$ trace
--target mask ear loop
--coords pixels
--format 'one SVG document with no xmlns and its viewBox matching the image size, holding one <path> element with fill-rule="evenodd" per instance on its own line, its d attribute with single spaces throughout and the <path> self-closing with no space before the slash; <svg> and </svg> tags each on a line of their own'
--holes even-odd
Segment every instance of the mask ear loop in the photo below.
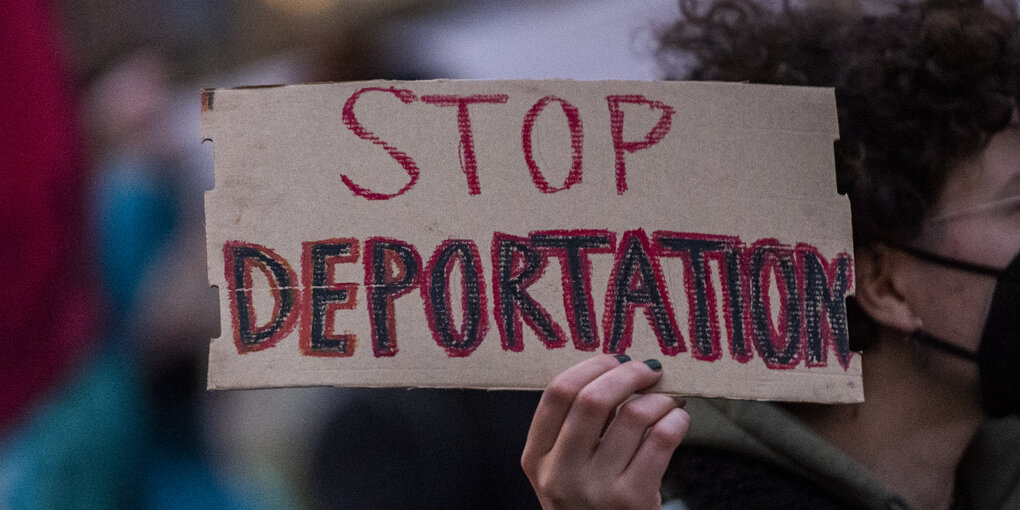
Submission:
<svg viewBox="0 0 1020 510">
<path fill-rule="evenodd" d="M 996 277 L 1003 273 L 1003 269 L 959 260 L 939 255 L 923 250 L 906 245 L 896 244 L 889 244 L 890 247 L 904 252 L 919 259 L 947 267 L 973 273 Z"/>
<path fill-rule="evenodd" d="M 1003 269 L 959 260 L 932 253 L 906 245 L 896 244 L 889 244 L 893 248 L 904 252 L 919 259 L 954 269 L 998 278 L 1004 271 Z M 921 327 L 908 335 L 917 341 L 928 345 L 951 355 L 974 362 L 978 360 L 978 354 L 925 332 Z"/>
<path fill-rule="evenodd" d="M 920 328 L 909 335 L 917 341 L 938 349 L 948 354 L 970 361 L 977 362 L 978 358 L 977 352 L 973 352 L 927 333 Z"/>
</svg>

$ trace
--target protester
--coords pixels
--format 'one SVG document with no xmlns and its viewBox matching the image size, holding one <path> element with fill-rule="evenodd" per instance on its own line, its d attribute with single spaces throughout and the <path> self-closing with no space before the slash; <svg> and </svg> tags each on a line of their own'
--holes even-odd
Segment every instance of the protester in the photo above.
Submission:
<svg viewBox="0 0 1020 510">
<path fill-rule="evenodd" d="M 835 146 L 839 188 L 849 195 L 854 218 L 857 299 L 850 303 L 852 344 L 861 351 L 866 402 L 850 405 L 805 405 L 691 399 L 684 408 L 664 395 L 636 393 L 660 380 L 658 364 L 604 356 L 589 359 L 562 373 L 549 385 L 534 416 L 522 463 L 543 505 L 548 508 L 656 508 L 664 499 L 673 508 L 841 508 L 1020 509 L 1020 344 L 1016 337 L 1020 307 L 1020 131 L 1017 108 L 1020 91 L 1020 25 L 1014 12 L 972 1 L 899 2 L 873 10 L 854 2 L 804 4 L 720 0 L 709 4 L 681 0 L 682 19 L 662 34 L 661 52 L 669 77 L 835 87 L 841 135 Z"/>
</svg>

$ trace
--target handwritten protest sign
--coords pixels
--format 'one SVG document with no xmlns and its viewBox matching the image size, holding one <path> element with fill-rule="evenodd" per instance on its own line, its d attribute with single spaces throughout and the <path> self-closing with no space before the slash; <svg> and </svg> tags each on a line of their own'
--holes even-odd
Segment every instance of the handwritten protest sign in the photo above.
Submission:
<svg viewBox="0 0 1020 510">
<path fill-rule="evenodd" d="M 625 353 L 637 359 L 658 358 L 665 367 L 660 390 L 683 394 L 843 403 L 862 400 L 860 358 L 848 349 L 844 298 L 853 291 L 851 228 L 847 198 L 836 193 L 832 146 L 838 134 L 832 90 L 717 83 L 553 81 L 451 81 L 343 83 L 203 91 L 203 136 L 214 141 L 216 181 L 206 197 L 209 279 L 219 289 L 222 329 L 210 348 L 209 387 L 240 388 L 305 385 L 541 388 L 561 370 L 598 352 Z"/>
</svg>

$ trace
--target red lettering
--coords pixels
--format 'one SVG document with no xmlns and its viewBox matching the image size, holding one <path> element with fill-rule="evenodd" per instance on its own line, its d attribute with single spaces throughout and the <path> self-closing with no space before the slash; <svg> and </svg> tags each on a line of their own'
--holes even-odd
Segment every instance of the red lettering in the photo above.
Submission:
<svg viewBox="0 0 1020 510">
<path fill-rule="evenodd" d="M 460 133 L 460 143 L 461 165 L 467 179 L 469 194 L 476 195 L 481 193 L 477 172 L 477 163 L 475 152 L 472 129 L 469 111 L 469 105 L 478 103 L 501 104 L 508 102 L 509 96 L 504 94 L 497 94 L 493 95 L 475 95 L 467 96 L 445 95 L 427 95 L 421 97 L 421 101 L 443 107 L 456 106 L 458 110 L 457 115 L 458 128 Z"/>
<path fill-rule="evenodd" d="M 403 167 L 409 177 L 409 181 L 398 191 L 392 194 L 378 193 L 356 184 L 347 175 L 341 175 L 341 180 L 355 195 L 363 197 L 369 200 L 386 200 L 402 194 L 414 186 L 419 176 L 418 166 L 410 156 L 384 141 L 361 125 L 354 112 L 355 103 L 362 94 L 373 91 L 388 92 L 394 95 L 405 104 L 411 104 L 417 99 L 412 91 L 405 89 L 377 87 L 365 87 L 352 94 L 345 103 L 342 110 L 342 121 L 354 134 L 363 139 L 383 147 L 386 152 Z"/>
<path fill-rule="evenodd" d="M 546 96 L 535 103 L 525 116 L 522 129 L 522 146 L 525 159 L 535 186 L 543 193 L 553 193 L 567 189 L 582 181 L 583 145 L 583 127 L 578 109 L 566 100 L 552 96 Z M 571 169 L 561 187 L 554 187 L 549 185 L 534 159 L 532 144 L 532 134 L 537 117 L 552 100 L 559 103 L 566 117 L 571 137 L 572 159 Z"/>
<path fill-rule="evenodd" d="M 675 110 L 670 106 L 660 101 L 650 100 L 641 95 L 611 95 L 606 97 L 610 113 L 611 132 L 615 156 L 616 182 L 618 194 L 623 194 L 627 189 L 625 154 L 648 148 L 662 140 L 671 128 L 671 120 Z M 645 105 L 652 109 L 657 109 L 663 112 L 654 127 L 639 141 L 623 141 L 624 113 L 620 106 L 623 103 Z"/>
</svg>

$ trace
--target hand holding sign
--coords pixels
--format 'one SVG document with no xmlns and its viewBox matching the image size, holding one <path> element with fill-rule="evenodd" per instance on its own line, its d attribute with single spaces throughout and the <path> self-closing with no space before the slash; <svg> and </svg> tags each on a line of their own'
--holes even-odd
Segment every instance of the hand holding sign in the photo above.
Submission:
<svg viewBox="0 0 1020 510">
<path fill-rule="evenodd" d="M 528 81 L 435 81 L 346 83 L 204 92 L 203 131 L 215 143 L 216 187 L 206 197 L 210 281 L 221 289 L 222 336 L 210 344 L 210 388 L 316 385 L 542 388 L 555 374 L 597 352 L 661 359 L 668 369 L 658 389 L 687 394 L 817 401 L 860 401 L 860 361 L 848 350 L 844 298 L 854 290 L 847 199 L 836 194 L 831 145 L 836 132 L 832 90 L 702 83 Z"/>
<path fill-rule="evenodd" d="M 680 443 L 687 430 L 689 418 L 673 398 L 662 394 L 648 394 L 635 397 L 635 393 L 655 384 L 661 378 L 661 368 L 654 359 L 647 364 L 634 362 L 625 357 L 600 356 L 584 361 L 558 375 L 544 393 L 535 415 L 522 458 L 522 465 L 545 509 L 630 508 L 660 508 L 659 486 L 672 453 Z"/>
</svg>

